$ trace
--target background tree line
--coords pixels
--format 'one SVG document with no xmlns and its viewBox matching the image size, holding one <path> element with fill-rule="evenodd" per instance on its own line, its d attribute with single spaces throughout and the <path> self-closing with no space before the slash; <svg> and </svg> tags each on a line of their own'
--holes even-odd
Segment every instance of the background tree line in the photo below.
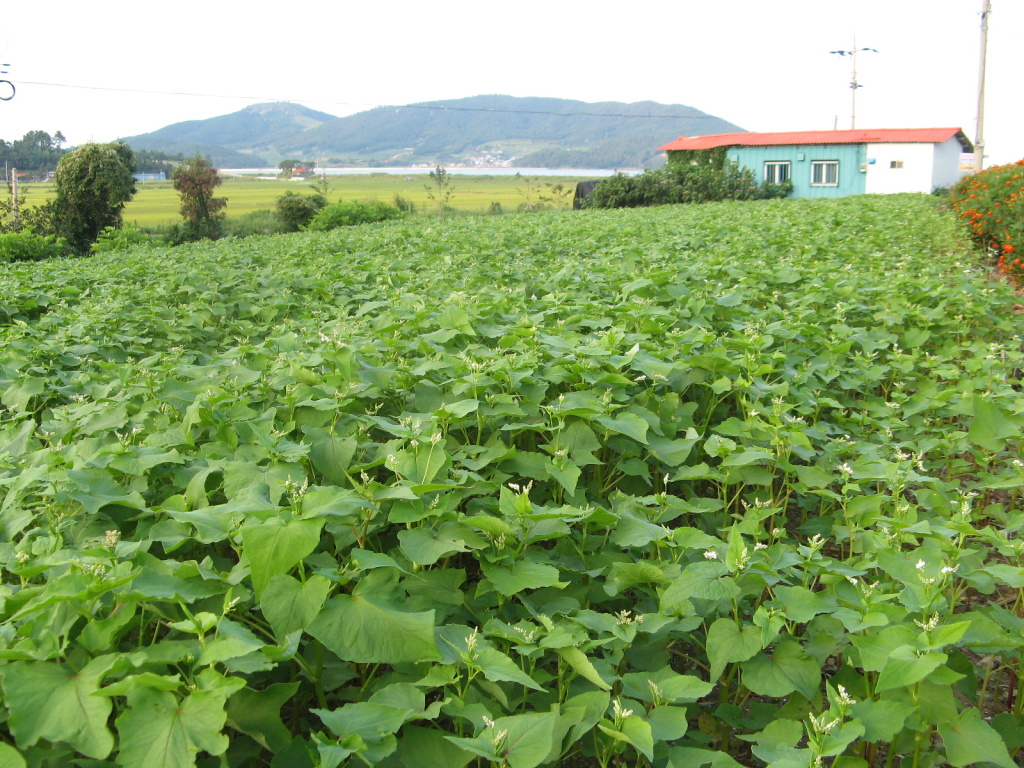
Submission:
<svg viewBox="0 0 1024 768">
<path fill-rule="evenodd" d="M 0 160 L 8 169 L 15 168 L 22 172 L 43 175 L 56 169 L 59 159 L 69 151 L 62 146 L 67 141 L 59 130 L 52 136 L 43 130 L 29 131 L 20 139 L 9 142 L 0 139 Z"/>
<path fill-rule="evenodd" d="M 55 171 L 61 158 L 73 150 L 64 146 L 67 140 L 59 130 L 53 135 L 41 130 L 27 132 L 22 138 L 10 142 L 0 139 L 0 162 L 8 171 L 15 169 L 32 177 L 45 178 L 48 173 Z M 166 172 L 169 177 L 175 166 L 185 161 L 184 155 L 152 150 L 133 151 L 136 173 L 153 173 Z"/>
</svg>

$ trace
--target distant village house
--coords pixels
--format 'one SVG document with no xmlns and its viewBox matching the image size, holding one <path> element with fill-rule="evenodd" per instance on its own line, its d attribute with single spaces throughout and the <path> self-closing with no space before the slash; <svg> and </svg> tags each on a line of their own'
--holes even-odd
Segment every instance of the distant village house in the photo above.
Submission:
<svg viewBox="0 0 1024 768">
<path fill-rule="evenodd" d="M 789 180 L 793 185 L 792 198 L 837 197 L 868 193 L 929 192 L 954 185 L 961 177 L 960 154 L 973 151 L 973 145 L 960 128 L 930 128 L 926 129 L 864 129 L 770 133 L 735 133 L 679 138 L 659 149 L 667 152 L 669 164 L 695 162 L 697 158 L 714 157 L 753 170 L 758 182 L 781 183 Z"/>
</svg>

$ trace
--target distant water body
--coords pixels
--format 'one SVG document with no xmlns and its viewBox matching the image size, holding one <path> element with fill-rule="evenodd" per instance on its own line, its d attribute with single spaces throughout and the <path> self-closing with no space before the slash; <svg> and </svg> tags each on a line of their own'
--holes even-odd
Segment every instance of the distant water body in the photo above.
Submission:
<svg viewBox="0 0 1024 768">
<path fill-rule="evenodd" d="M 478 175 L 511 176 L 515 175 L 532 176 L 607 177 L 619 173 L 634 175 L 641 173 L 641 169 L 564 169 L 499 167 L 495 168 L 481 167 L 444 167 L 448 173 L 454 175 Z M 316 175 L 365 175 L 376 174 L 409 175 L 426 174 L 435 169 L 431 167 L 358 167 L 356 168 L 316 168 Z M 238 175 L 277 176 L 281 171 L 277 168 L 243 168 L 241 169 L 220 169 L 221 174 Z"/>
</svg>

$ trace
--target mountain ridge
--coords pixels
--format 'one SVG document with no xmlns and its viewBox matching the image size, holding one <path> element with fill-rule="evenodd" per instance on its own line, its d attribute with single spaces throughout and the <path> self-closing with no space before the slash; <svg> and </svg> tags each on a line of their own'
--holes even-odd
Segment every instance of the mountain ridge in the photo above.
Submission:
<svg viewBox="0 0 1024 768">
<path fill-rule="evenodd" d="M 172 124 L 151 133 L 124 139 L 132 148 L 209 155 L 215 164 L 223 166 L 245 161 L 249 165 L 271 165 L 285 158 L 315 160 L 318 164 L 359 165 L 470 164 L 593 168 L 654 167 L 662 163 L 656 148 L 678 136 L 744 131 L 737 125 L 684 104 L 665 105 L 654 102 L 591 102 L 545 97 L 515 97 L 498 94 L 375 108 L 340 118 L 286 101 L 252 105 L 229 115 Z"/>
</svg>

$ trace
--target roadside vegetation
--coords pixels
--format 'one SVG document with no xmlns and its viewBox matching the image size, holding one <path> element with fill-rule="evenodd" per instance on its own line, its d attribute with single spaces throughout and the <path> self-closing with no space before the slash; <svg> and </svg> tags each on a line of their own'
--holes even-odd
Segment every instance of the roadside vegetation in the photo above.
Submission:
<svg viewBox="0 0 1024 768">
<path fill-rule="evenodd" d="M 847 768 L 992 764 L 1011 768 L 1024 740 L 1024 593 L 1021 316 L 1008 311 L 1015 300 L 932 197 L 908 195 L 473 217 L 409 217 L 365 227 L 127 251 L 0 266 L 0 763 L 21 768 L 195 766 L 479 766 Z"/>
<path fill-rule="evenodd" d="M 958 216 L 967 226 L 971 240 L 991 255 L 995 263 L 995 268 L 1018 286 L 1024 286 L 1024 204 L 1020 197 L 1024 192 L 1024 159 L 1015 163 L 989 168 L 981 173 L 966 176 L 951 191 L 951 206 Z"/>
</svg>

